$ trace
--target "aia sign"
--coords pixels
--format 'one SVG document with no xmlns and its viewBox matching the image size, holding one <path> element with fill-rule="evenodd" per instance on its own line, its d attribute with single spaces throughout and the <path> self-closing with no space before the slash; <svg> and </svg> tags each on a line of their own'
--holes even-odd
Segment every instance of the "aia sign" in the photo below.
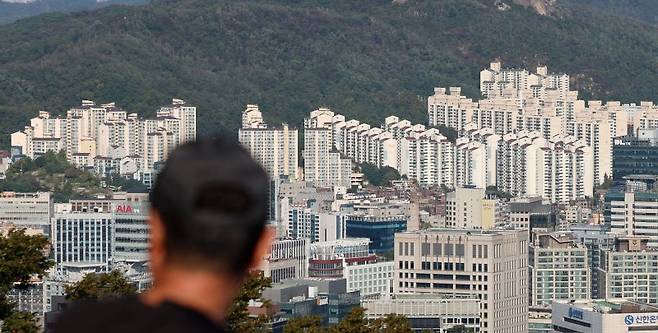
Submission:
<svg viewBox="0 0 658 333">
<path fill-rule="evenodd" d="M 133 207 L 129 205 L 118 205 L 116 209 L 117 214 L 118 213 L 122 213 L 127 214 L 133 213 Z"/>
</svg>

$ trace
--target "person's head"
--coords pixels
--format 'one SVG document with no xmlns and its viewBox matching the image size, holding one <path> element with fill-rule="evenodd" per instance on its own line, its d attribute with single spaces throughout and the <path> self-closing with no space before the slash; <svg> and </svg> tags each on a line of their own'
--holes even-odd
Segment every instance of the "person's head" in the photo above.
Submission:
<svg viewBox="0 0 658 333">
<path fill-rule="evenodd" d="M 150 224 L 151 228 L 151 263 L 155 281 L 170 269 L 208 272 L 220 276 L 239 279 L 258 262 L 267 246 L 265 227 L 267 210 L 268 178 L 265 172 L 237 142 L 226 138 L 209 138 L 183 144 L 172 151 L 158 177 L 150 194 L 151 210 Z"/>
</svg>

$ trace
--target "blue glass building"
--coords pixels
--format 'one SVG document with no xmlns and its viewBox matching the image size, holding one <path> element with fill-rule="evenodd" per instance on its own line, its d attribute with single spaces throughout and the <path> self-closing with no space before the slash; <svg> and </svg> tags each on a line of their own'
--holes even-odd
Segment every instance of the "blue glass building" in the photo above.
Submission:
<svg viewBox="0 0 658 333">
<path fill-rule="evenodd" d="M 402 216 L 381 217 L 369 216 L 351 216 L 346 219 L 346 237 L 366 238 L 370 239 L 370 250 L 376 254 L 381 255 L 393 251 L 395 233 L 406 231 L 407 225 L 406 217 Z"/>
</svg>

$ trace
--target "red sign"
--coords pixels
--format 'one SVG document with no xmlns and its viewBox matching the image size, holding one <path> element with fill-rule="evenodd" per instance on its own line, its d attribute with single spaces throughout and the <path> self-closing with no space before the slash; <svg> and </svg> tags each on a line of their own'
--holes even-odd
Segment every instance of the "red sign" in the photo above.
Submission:
<svg viewBox="0 0 658 333">
<path fill-rule="evenodd" d="M 118 205 L 116 211 L 116 212 L 121 213 L 133 213 L 133 209 L 132 206 L 128 205 Z"/>
</svg>

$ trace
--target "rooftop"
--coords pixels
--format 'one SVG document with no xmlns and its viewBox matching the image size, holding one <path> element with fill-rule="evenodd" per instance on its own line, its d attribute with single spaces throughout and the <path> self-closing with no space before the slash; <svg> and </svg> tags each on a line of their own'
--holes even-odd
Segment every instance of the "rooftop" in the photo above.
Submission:
<svg viewBox="0 0 658 333">
<path fill-rule="evenodd" d="M 557 300 L 555 303 L 568 304 L 572 307 L 576 307 L 580 309 L 602 313 L 611 314 L 641 313 L 658 312 L 658 306 L 621 299 L 608 299 L 606 300 L 581 300 L 571 301 Z"/>
</svg>

